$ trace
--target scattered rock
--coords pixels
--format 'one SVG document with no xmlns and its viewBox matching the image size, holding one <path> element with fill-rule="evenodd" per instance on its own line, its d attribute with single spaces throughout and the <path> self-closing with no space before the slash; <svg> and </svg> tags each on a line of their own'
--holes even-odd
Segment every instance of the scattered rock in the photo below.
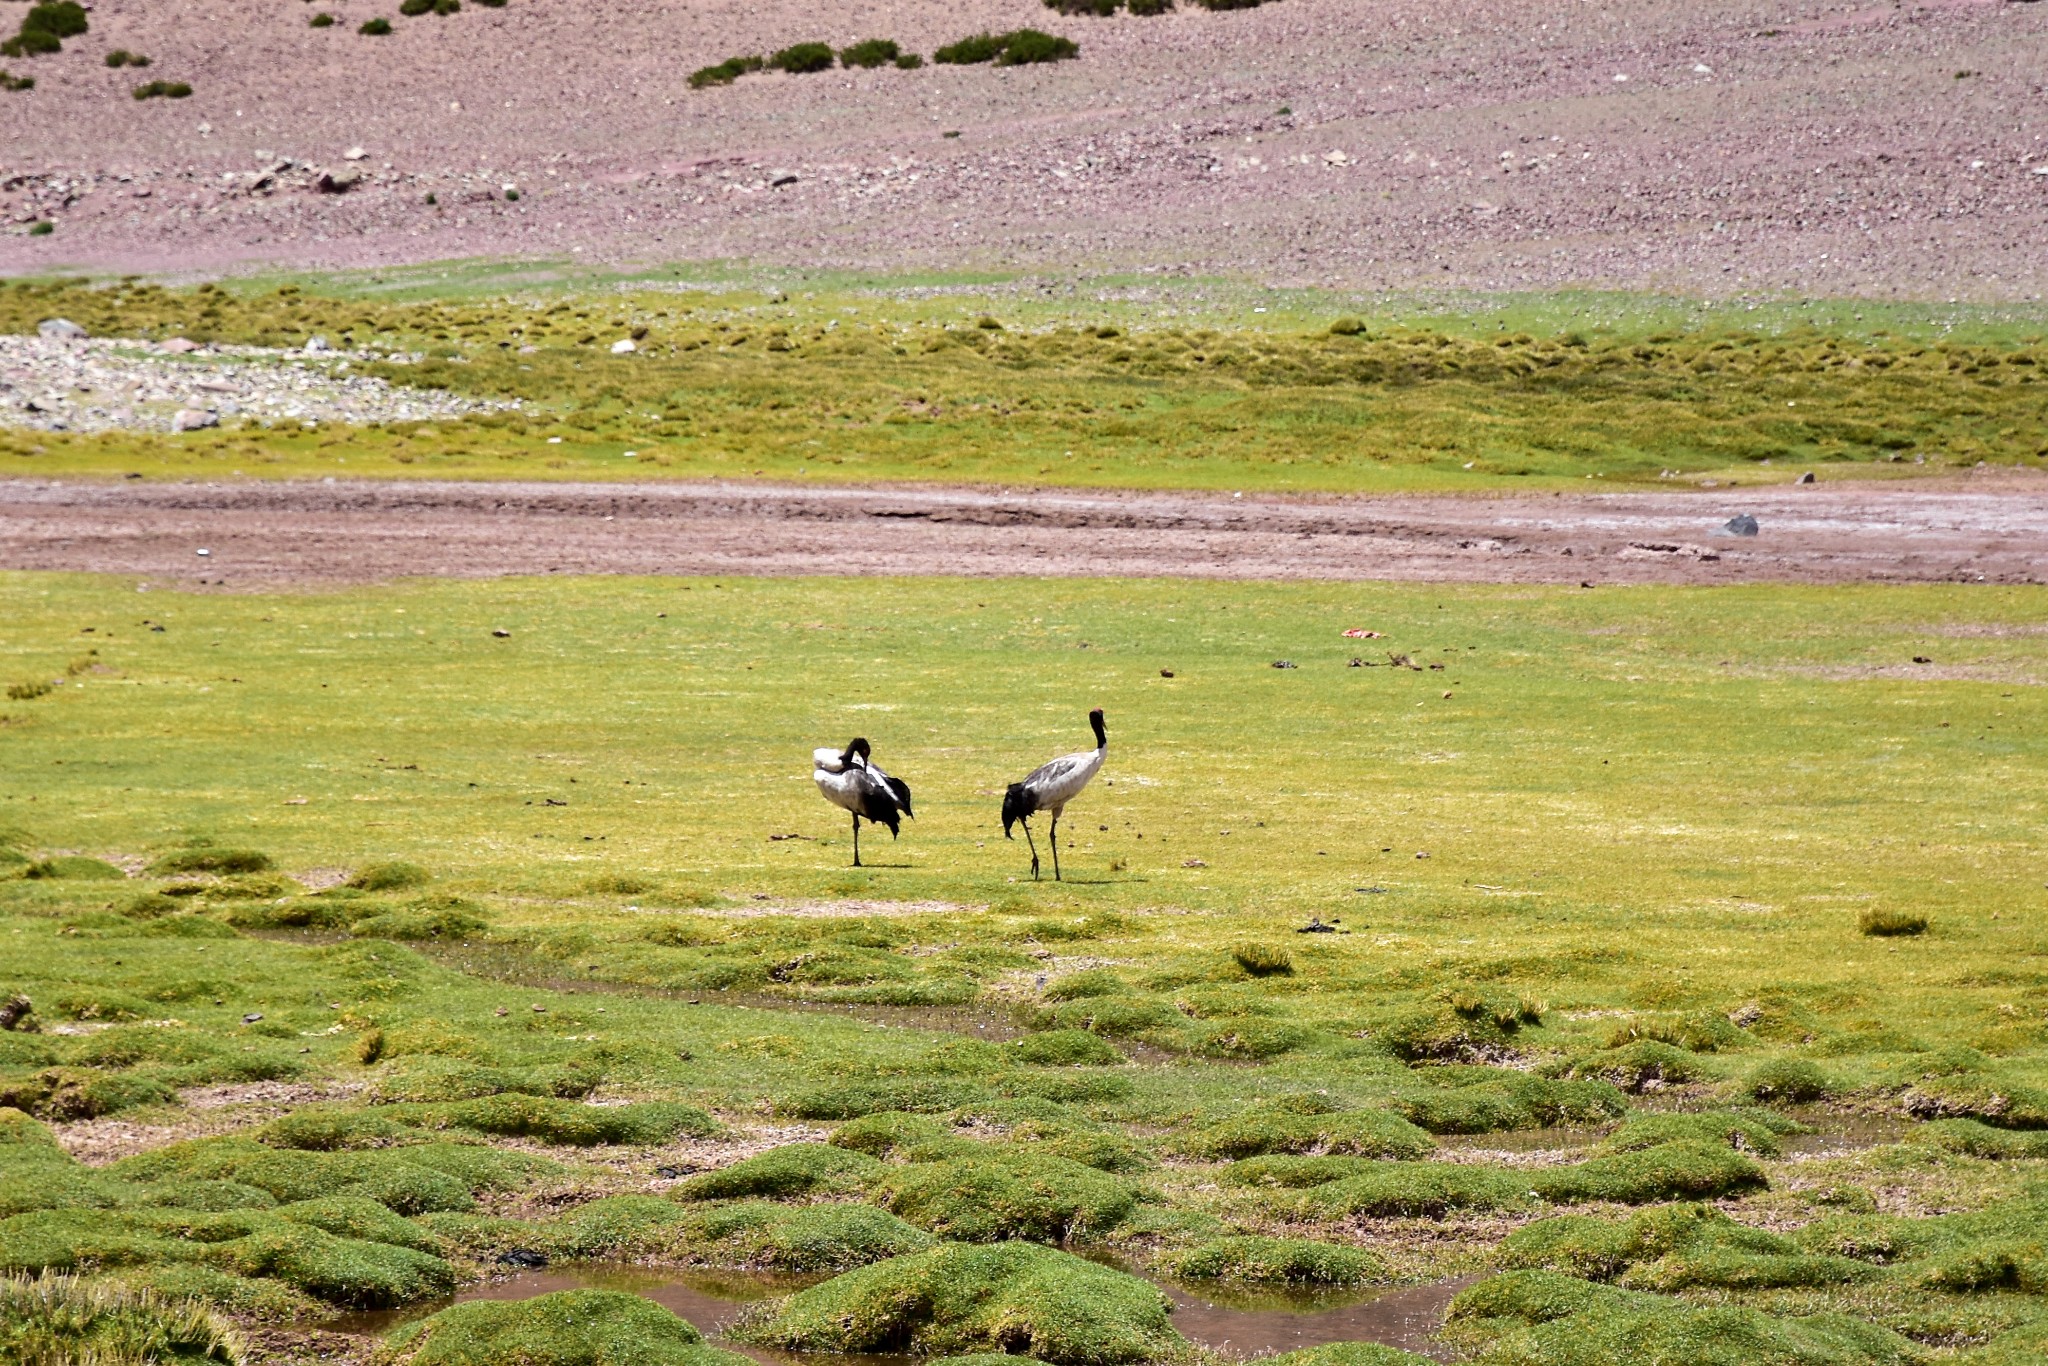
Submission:
<svg viewBox="0 0 2048 1366">
<path fill-rule="evenodd" d="M 1912 662 L 1916 664 L 1930 664 L 1934 662 L 1931 657 L 1923 655 L 1916 655 L 1912 657 Z"/>
<path fill-rule="evenodd" d="M 1759 525 L 1756 519 L 1748 514 L 1739 514 L 1727 522 L 1716 534 L 1738 537 L 1753 537 L 1759 534 Z"/>
<path fill-rule="evenodd" d="M 262 1013 L 258 1012 L 251 1012 L 245 1014 L 242 1018 L 243 1024 L 252 1024 L 261 1021 L 264 1017 Z"/>
<path fill-rule="evenodd" d="M 323 335 L 316 334 L 308 339 L 303 350 L 308 354 L 321 354 L 329 352 L 333 349 L 327 338 Z"/>
<path fill-rule="evenodd" d="M 37 330 L 38 336 L 46 340 L 79 341 L 87 339 L 89 335 L 85 328 L 66 318 L 53 318 L 39 322 Z"/>
<path fill-rule="evenodd" d="M 1182 867 L 1198 869 L 1207 867 L 1206 862 L 1198 858 L 1190 858 L 1183 861 Z"/>
<path fill-rule="evenodd" d="M 785 173 L 771 179 L 770 185 L 777 188 L 798 183 L 800 178 L 794 173 Z"/>
<path fill-rule="evenodd" d="M 210 411 L 189 408 L 180 410 L 174 414 L 172 421 L 172 431 L 177 432 L 186 432 L 216 427 L 220 424 L 218 415 Z"/>
<path fill-rule="evenodd" d="M 1616 553 L 1618 558 L 1634 560 L 1687 558 L 1699 561 L 1717 561 L 1720 557 L 1718 552 L 1689 543 L 1632 542 Z"/>
<path fill-rule="evenodd" d="M 631 338 L 623 338 L 612 343 L 610 347 L 611 354 L 620 355 L 633 353 L 637 351 L 637 345 Z"/>
<path fill-rule="evenodd" d="M 352 161 L 364 160 L 367 155 L 366 151 L 362 146 L 358 145 L 349 148 L 343 155 L 345 160 Z"/>
<path fill-rule="evenodd" d="M 1795 481 L 1796 484 L 1805 485 L 1811 485 L 1817 482 L 1815 474 L 1810 471 L 1801 474 Z"/>
<path fill-rule="evenodd" d="M 512 634 L 509 630 L 501 628 L 492 629 L 491 635 L 495 638 L 502 639 L 508 639 Z"/>
<path fill-rule="evenodd" d="M 321 193 L 336 194 L 346 193 L 361 181 L 361 172 L 351 167 L 343 170 L 321 172 L 316 182 L 316 187 Z"/>
<path fill-rule="evenodd" d="M 1312 916 L 1310 921 L 1307 925 L 1296 928 L 1295 933 L 1312 934 L 1331 934 L 1340 932 L 1336 923 L 1325 924 L 1318 916 Z"/>
<path fill-rule="evenodd" d="M 1170 679 L 1175 677 L 1175 671 L 1171 669 L 1162 669 L 1159 671 L 1162 678 Z"/>
<path fill-rule="evenodd" d="M 543 1253 L 532 1249 L 522 1248 L 512 1248 L 501 1253 L 496 1260 L 498 1265 L 524 1269 L 539 1269 L 549 1266 L 549 1258 Z"/>
<path fill-rule="evenodd" d="M 1293 661 L 1285 659 L 1274 660 L 1270 667 L 1277 669 L 1294 669 L 1298 667 Z"/>
<path fill-rule="evenodd" d="M 29 998 L 24 995 L 15 995 L 0 1006 L 0 1030 L 34 1032 L 35 1024 L 32 1019 L 33 1007 Z"/>
</svg>

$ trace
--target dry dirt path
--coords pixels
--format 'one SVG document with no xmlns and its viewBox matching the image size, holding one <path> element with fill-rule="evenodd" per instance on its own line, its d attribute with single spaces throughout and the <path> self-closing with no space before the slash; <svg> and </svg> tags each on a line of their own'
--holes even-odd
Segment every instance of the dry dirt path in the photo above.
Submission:
<svg viewBox="0 0 2048 1366">
<path fill-rule="evenodd" d="M 2048 477 L 2019 471 L 1949 480 L 1586 495 L 1245 497 L 1214 493 L 988 489 L 923 486 L 831 487 L 744 483 L 600 484 L 370 482 L 119 483 L 0 481 L 0 569 L 115 572 L 231 590 L 345 584 L 418 576 L 480 577 L 546 573 L 1142 576 L 1554 583 L 1925 582 L 2048 583 Z M 1732 515 L 1753 515 L 1760 533 L 1743 539 L 1719 533 Z"/>
</svg>

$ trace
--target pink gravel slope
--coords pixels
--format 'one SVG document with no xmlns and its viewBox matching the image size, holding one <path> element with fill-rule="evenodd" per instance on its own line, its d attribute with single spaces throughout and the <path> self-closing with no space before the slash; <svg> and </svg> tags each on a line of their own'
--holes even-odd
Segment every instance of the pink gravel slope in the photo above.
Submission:
<svg viewBox="0 0 2048 1366">
<path fill-rule="evenodd" d="M 510 0 L 508 7 L 402 19 L 393 0 L 324 0 L 337 25 L 307 27 L 320 2 L 99 0 L 90 33 L 59 55 L 0 63 L 37 79 L 34 91 L 0 95 L 0 269 L 216 270 L 250 262 L 343 267 L 481 255 L 581 253 L 585 260 L 734 260 L 861 267 L 1172 268 L 1366 288 L 1615 286 L 1726 294 L 1768 288 L 1926 298 L 2041 299 L 2048 275 L 2048 4 L 1997 0 L 1841 4 L 1823 0 L 1279 0 L 1256 10 L 1105 19 L 1060 17 L 1031 0 L 856 0 L 829 10 L 790 0 Z M 1082 58 L 1054 66 L 751 76 L 731 87 L 693 92 L 686 76 L 701 64 L 798 41 L 891 37 L 920 52 L 974 31 L 1027 25 L 1074 36 Z M 135 101 L 127 93 L 143 76 L 191 82 L 192 99 Z M 317 172 L 355 167 L 366 179 L 344 195 L 313 189 Z M 101 57 L 116 45 L 151 54 L 148 72 L 106 69 Z M 356 26 L 377 13 L 393 18 L 392 37 L 361 37 Z M 58 230 L 30 238 L 26 223 L 46 215 Z"/>
</svg>

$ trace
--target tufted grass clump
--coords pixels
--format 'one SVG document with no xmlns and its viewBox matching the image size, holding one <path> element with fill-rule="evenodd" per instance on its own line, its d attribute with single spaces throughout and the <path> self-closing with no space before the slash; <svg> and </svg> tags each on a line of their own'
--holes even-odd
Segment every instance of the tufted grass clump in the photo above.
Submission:
<svg viewBox="0 0 2048 1366">
<path fill-rule="evenodd" d="M 1931 921 L 1925 912 L 1898 908 L 1866 908 L 1858 914 L 1858 930 L 1863 936 L 1878 937 L 1909 937 L 1926 933 Z"/>
<path fill-rule="evenodd" d="M 118 69 L 124 67 L 142 68 L 151 65 L 151 59 L 146 55 L 132 52 L 124 48 L 116 48 L 105 54 L 104 63 L 107 67 Z"/>
<path fill-rule="evenodd" d="M 1800 1103 L 1824 1099 L 1835 1091 L 1835 1084 L 1818 1065 L 1806 1059 L 1780 1058 L 1762 1063 L 1750 1073 L 1743 1088 L 1750 1097 L 1759 1101 L 1786 1103 Z"/>
<path fill-rule="evenodd" d="M 246 1349 L 231 1324 L 200 1303 L 97 1280 L 88 1281 L 66 1274 L 46 1274 L 35 1277 L 12 1275 L 0 1279 L 0 1359 L 28 1366 L 235 1366 L 246 1360 Z"/>
<path fill-rule="evenodd" d="M 1482 1133 L 1544 1126 L 1605 1123 L 1625 1113 L 1626 1103 L 1616 1087 L 1603 1080 L 1555 1080 L 1494 1068 L 1435 1068 L 1423 1073 L 1449 1079 L 1452 1084 L 1398 1096 L 1391 1107 L 1419 1127 L 1434 1133 Z"/>
<path fill-rule="evenodd" d="M 859 1188 L 882 1170 L 882 1164 L 872 1156 L 846 1147 L 817 1143 L 794 1143 L 772 1148 L 724 1168 L 690 1177 L 675 1189 L 676 1198 L 691 1200 L 725 1199 L 756 1196 L 785 1197 L 837 1193 Z"/>
<path fill-rule="evenodd" d="M 1025 1149 L 987 1145 L 985 1150 L 883 1171 L 871 1185 L 878 1204 L 918 1227 L 945 1238 L 972 1243 L 1018 1240 L 1051 1243 L 1106 1235 L 1134 1213 L 1136 1202 L 1132 1189 L 1116 1178 L 1072 1160 Z"/>
<path fill-rule="evenodd" d="M 29 880 L 69 880 L 102 881 L 125 880 L 127 873 L 117 866 L 89 856 L 67 855 L 38 860 L 25 866 L 21 875 Z"/>
<path fill-rule="evenodd" d="M 677 1102 L 654 1101 L 598 1106 L 550 1097 L 508 1093 L 413 1111 L 421 1121 L 439 1127 L 459 1128 L 492 1135 L 532 1138 L 545 1143 L 580 1147 L 627 1144 L 666 1144 L 685 1134 L 701 1136 L 716 1132 L 718 1123 L 702 1109 Z"/>
<path fill-rule="evenodd" d="M 1650 1208 L 1619 1222 L 1574 1214 L 1542 1220 L 1513 1232 L 1499 1247 L 1498 1262 L 1504 1268 L 1549 1270 L 1597 1281 L 1616 1281 L 1633 1288 L 1669 1292 L 1692 1288 L 1741 1289 L 1814 1288 L 1870 1280 L 1882 1274 L 1879 1266 L 1826 1249 L 1807 1246 L 1796 1238 L 1744 1225 L 1706 1205 L 1676 1204 Z"/>
<path fill-rule="evenodd" d="M 729 85 L 745 74 L 762 70 L 766 63 L 763 57 L 756 55 L 731 57 L 722 62 L 697 69 L 687 80 L 692 89 L 701 89 L 718 85 Z"/>
<path fill-rule="evenodd" d="M 331 27 L 335 25 L 337 21 L 335 16 L 331 12 L 321 11 L 314 14 L 308 21 L 309 27 L 320 29 Z"/>
<path fill-rule="evenodd" d="M 1768 1183 L 1761 1168 L 1724 1144 L 1694 1141 L 1667 1142 L 1656 1146 L 1528 1173 L 1527 1188 L 1556 1203 L 1605 1202 L 1639 1204 L 1655 1201 L 1714 1198 L 1763 1187 Z"/>
<path fill-rule="evenodd" d="M 1307 1240 L 1258 1236 L 1237 1236 L 1213 1240 L 1168 1255 L 1161 1264 L 1172 1275 L 1187 1280 L 1218 1280 L 1265 1284 L 1336 1286 L 1362 1284 L 1382 1278 L 1386 1270 L 1379 1257 L 1367 1250 Z"/>
<path fill-rule="evenodd" d="M 432 875 L 427 869 L 417 863 L 401 860 L 394 860 L 368 864 L 356 870 L 343 885 L 358 890 L 371 892 L 407 889 L 424 885 L 432 880 Z"/>
<path fill-rule="evenodd" d="M 1122 1052 L 1095 1034 L 1077 1029 L 1056 1029 L 1026 1035 L 1011 1045 L 1021 1062 L 1041 1066 L 1110 1066 L 1127 1062 Z"/>
<path fill-rule="evenodd" d="M 556 1292 L 517 1302 L 477 1301 L 455 1305 L 397 1331 L 390 1339 L 385 1358 L 392 1366 L 490 1366 L 517 1361 L 522 1366 L 707 1366 L 745 1366 L 746 1358 L 708 1345 L 695 1327 L 658 1304 L 627 1292 L 583 1289 Z"/>
<path fill-rule="evenodd" d="M 1372 1217 L 1441 1217 L 1450 1212 L 1525 1208 L 1533 1203 L 1531 1183 L 1521 1174 L 1481 1166 L 1407 1161 L 1382 1161 L 1353 1176 L 1310 1187 L 1291 1197 L 1273 1199 L 1275 1208 L 1299 1218 L 1336 1219 L 1362 1215 Z"/>
<path fill-rule="evenodd" d="M 835 54 L 829 44 L 818 42 L 805 42 L 792 45 L 776 52 L 768 59 L 768 66 L 790 74 L 813 74 L 832 69 Z"/>
<path fill-rule="evenodd" d="M 1231 947 L 1231 957 L 1248 976 L 1257 977 L 1291 975 L 1294 969 L 1291 954 L 1283 948 L 1274 945 L 1251 942 L 1244 942 Z"/>
<path fill-rule="evenodd" d="M 1777 1156 L 1781 1150 L 1780 1137 L 1806 1127 L 1766 1111 L 1755 1109 L 1693 1112 L 1638 1113 L 1630 1117 L 1601 1143 L 1602 1148 L 1609 1152 L 1635 1151 L 1675 1141 L 1726 1144 L 1735 1150 L 1767 1157 Z"/>
<path fill-rule="evenodd" d="M 1014 1242 L 983 1247 L 955 1243 L 862 1268 L 793 1295 L 769 1318 L 741 1331 L 758 1344 L 789 1351 L 859 1352 L 910 1351 L 922 1354 L 999 1351 L 1065 1366 L 1115 1366 L 1179 1356 L 1191 1348 L 1169 1325 L 1167 1298 L 1148 1282 L 1053 1249 Z"/>
</svg>

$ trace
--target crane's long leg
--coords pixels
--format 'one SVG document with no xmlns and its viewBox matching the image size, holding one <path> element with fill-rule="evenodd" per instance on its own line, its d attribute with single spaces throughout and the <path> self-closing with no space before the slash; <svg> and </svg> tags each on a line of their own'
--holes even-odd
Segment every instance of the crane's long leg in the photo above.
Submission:
<svg viewBox="0 0 2048 1366">
<path fill-rule="evenodd" d="M 1056 881 L 1062 880 L 1058 855 L 1057 838 L 1057 826 L 1060 815 L 1056 812 L 1052 818 L 1050 829 L 1050 836 Z"/>
<path fill-rule="evenodd" d="M 861 863 L 859 849 L 859 827 L 860 819 L 857 813 L 852 818 L 853 840 L 853 866 L 860 867 Z"/>
<path fill-rule="evenodd" d="M 1031 872 L 1035 881 L 1039 878 L 1040 870 L 1040 862 L 1035 847 L 1035 843 L 1027 819 L 1020 822 L 1026 831 L 1028 844 L 1031 851 Z"/>
</svg>

